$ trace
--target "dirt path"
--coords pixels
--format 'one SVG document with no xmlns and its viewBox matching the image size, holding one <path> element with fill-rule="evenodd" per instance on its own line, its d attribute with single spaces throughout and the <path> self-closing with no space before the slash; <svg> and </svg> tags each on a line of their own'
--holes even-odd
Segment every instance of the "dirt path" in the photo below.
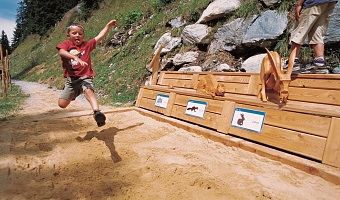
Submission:
<svg viewBox="0 0 340 200">
<path fill-rule="evenodd" d="M 30 95 L 19 114 L 14 118 L 0 124 L 0 199 L 129 199 L 133 200 L 162 199 L 214 199 L 320 199 L 331 200 L 340 199 L 340 187 L 319 177 L 311 175 L 284 164 L 236 148 L 222 145 L 165 123 L 140 115 L 137 111 L 115 112 L 116 108 L 101 108 L 105 111 L 114 111 L 107 114 L 108 124 L 98 129 L 90 113 L 88 102 L 78 99 L 66 109 L 59 109 L 56 104 L 58 92 L 44 85 L 16 82 Z"/>
</svg>

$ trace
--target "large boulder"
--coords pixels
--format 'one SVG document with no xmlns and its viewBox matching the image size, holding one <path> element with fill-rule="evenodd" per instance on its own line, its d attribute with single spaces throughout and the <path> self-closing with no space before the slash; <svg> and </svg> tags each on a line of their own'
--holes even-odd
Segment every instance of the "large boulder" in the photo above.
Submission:
<svg viewBox="0 0 340 200">
<path fill-rule="evenodd" d="M 243 39 L 242 44 L 246 46 L 255 46 L 253 45 L 264 47 L 270 46 L 277 41 L 277 40 L 284 32 L 287 28 L 288 20 L 288 12 L 279 12 L 275 10 L 269 10 L 262 13 L 247 29 Z"/>
<path fill-rule="evenodd" d="M 176 54 L 174 58 L 173 59 L 173 63 L 175 66 L 179 66 L 189 63 L 193 62 L 198 58 L 199 54 L 198 52 L 190 51 L 189 51 L 182 54 Z"/>
<path fill-rule="evenodd" d="M 209 37 L 210 28 L 206 25 L 200 24 L 194 24 L 186 26 L 182 32 L 181 37 L 183 41 L 184 44 L 209 44 L 211 40 Z"/>
<path fill-rule="evenodd" d="M 247 29 L 251 23 L 255 18 L 255 17 L 252 18 L 247 20 L 241 19 L 243 18 L 238 18 L 227 24 L 218 29 L 214 36 L 214 38 L 211 43 L 209 47 L 209 54 L 214 54 L 215 52 L 222 51 L 232 51 L 236 49 L 242 43 L 244 35 Z"/>
<path fill-rule="evenodd" d="M 236 10 L 240 5 L 241 4 L 239 0 L 214 0 L 213 2 L 209 4 L 209 5 L 206 9 L 202 14 L 198 21 L 195 23 L 205 23 L 212 20 L 225 16 Z"/>
<path fill-rule="evenodd" d="M 325 36 L 324 41 L 327 45 L 327 43 L 333 44 L 334 43 L 338 43 L 339 45 L 340 39 L 340 28 L 339 30 L 340 24 L 340 19 L 339 21 L 340 15 L 340 3 L 337 3 L 333 12 L 331 16 L 329 24 L 328 29 Z"/>
<path fill-rule="evenodd" d="M 155 51 L 160 47 L 158 46 L 163 45 L 163 49 L 161 51 L 161 55 L 167 54 L 166 53 L 174 50 L 181 42 L 181 38 L 179 37 L 171 37 L 171 33 L 170 32 L 166 32 L 168 33 L 163 34 L 159 40 L 157 42 L 155 46 L 154 51 Z"/>
</svg>

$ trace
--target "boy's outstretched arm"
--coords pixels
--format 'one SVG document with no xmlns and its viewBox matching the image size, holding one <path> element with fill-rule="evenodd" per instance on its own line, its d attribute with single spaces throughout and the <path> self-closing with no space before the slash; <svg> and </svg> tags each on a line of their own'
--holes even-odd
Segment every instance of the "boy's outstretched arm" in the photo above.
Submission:
<svg viewBox="0 0 340 200">
<path fill-rule="evenodd" d="M 104 38 L 110 29 L 112 27 L 116 25 L 116 20 L 111 20 L 110 22 L 106 24 L 106 25 L 100 33 L 95 37 L 96 43 L 97 44 Z"/>
</svg>

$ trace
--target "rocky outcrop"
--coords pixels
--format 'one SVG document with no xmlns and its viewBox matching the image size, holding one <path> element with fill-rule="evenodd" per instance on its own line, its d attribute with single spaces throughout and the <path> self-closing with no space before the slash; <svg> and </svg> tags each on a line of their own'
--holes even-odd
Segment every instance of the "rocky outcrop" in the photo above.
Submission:
<svg viewBox="0 0 340 200">
<path fill-rule="evenodd" d="M 226 16 L 237 9 L 240 5 L 241 4 L 239 0 L 215 0 L 210 4 L 202 14 L 198 21 L 195 23 L 205 23 L 209 21 L 213 20 Z"/>
<path fill-rule="evenodd" d="M 241 5 L 241 1 L 235 0 L 215 0 L 209 4 L 199 19 L 195 24 L 185 25 L 186 23 L 179 17 L 174 19 L 167 23 L 173 28 L 183 26 L 185 26 L 180 37 L 172 37 L 170 33 L 166 33 L 160 38 L 155 47 L 155 51 L 161 43 L 164 47 L 162 54 L 164 55 L 174 50 L 182 44 L 191 45 L 206 45 L 207 62 L 204 61 L 198 65 L 197 60 L 200 53 L 192 51 L 180 54 L 176 54 L 173 58 L 163 57 L 161 70 L 169 66 L 175 66 L 173 69 L 184 71 L 236 71 L 259 72 L 265 48 L 273 49 L 280 39 L 287 35 L 291 29 L 289 26 L 290 22 L 287 12 L 279 12 L 276 8 L 280 5 L 281 1 L 277 0 L 261 0 L 264 10 L 261 14 L 253 16 L 247 19 L 237 18 L 218 27 L 209 27 L 210 22 L 217 19 L 231 15 Z M 340 3 L 338 3 L 331 17 L 328 30 L 325 39 L 325 45 L 333 44 L 340 45 L 340 30 L 339 32 L 340 23 L 338 19 L 340 14 Z M 242 63 L 242 67 L 236 67 L 231 63 L 227 63 L 222 59 L 218 58 L 214 59 L 209 58 L 221 52 L 229 53 L 236 58 L 245 58 L 246 60 Z M 213 35 L 212 28 L 216 30 Z M 333 70 L 338 73 L 338 69 Z"/>
<path fill-rule="evenodd" d="M 209 35 L 210 29 L 207 25 L 199 24 L 194 24 L 186 26 L 182 32 L 181 37 L 184 44 L 209 44 L 211 40 L 209 39 Z"/>
</svg>

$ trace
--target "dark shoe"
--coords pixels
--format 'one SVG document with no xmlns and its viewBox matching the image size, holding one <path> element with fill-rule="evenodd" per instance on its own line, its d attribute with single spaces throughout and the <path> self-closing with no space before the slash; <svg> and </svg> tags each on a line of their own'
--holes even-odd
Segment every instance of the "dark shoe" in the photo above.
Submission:
<svg viewBox="0 0 340 200">
<path fill-rule="evenodd" d="M 104 125 L 105 125 L 105 121 L 106 119 L 105 115 L 98 110 L 95 110 L 93 115 L 95 120 L 97 123 L 98 127 L 100 127 Z"/>
</svg>

